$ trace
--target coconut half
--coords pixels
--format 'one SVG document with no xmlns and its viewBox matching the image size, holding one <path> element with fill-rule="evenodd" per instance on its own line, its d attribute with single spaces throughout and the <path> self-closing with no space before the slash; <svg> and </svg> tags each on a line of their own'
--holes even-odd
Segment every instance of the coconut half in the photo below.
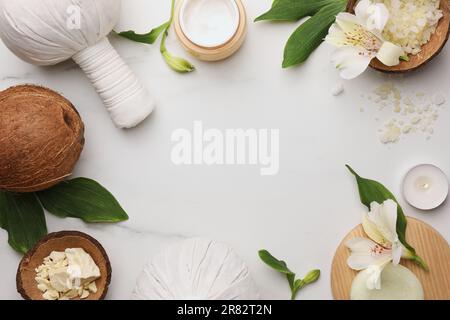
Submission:
<svg viewBox="0 0 450 320">
<path fill-rule="evenodd" d="M 48 256 L 54 251 L 64 252 L 68 248 L 82 248 L 90 255 L 100 270 L 101 277 L 95 281 L 98 291 L 92 294 L 85 300 L 102 300 L 106 297 L 111 280 L 112 271 L 110 261 L 106 252 L 102 246 L 97 240 L 86 234 L 75 231 L 63 231 L 50 234 L 44 238 L 31 250 L 24 256 L 18 268 L 16 278 L 17 290 L 24 299 L 29 300 L 44 300 L 42 293 L 37 287 L 35 269 L 42 264 L 44 258 Z"/>
<path fill-rule="evenodd" d="M 11 88 L 0 92 L 0 190 L 14 192 L 34 192 L 43 190 L 55 185 L 71 174 L 84 146 L 84 125 L 77 111 L 69 101 L 57 93 L 47 88 L 29 85 L 24 85 Z"/>
<path fill-rule="evenodd" d="M 424 300 L 424 292 L 420 282 L 413 272 L 401 265 L 394 266 L 391 262 L 384 269 L 381 275 L 381 290 L 371 290 L 367 288 L 367 280 L 369 277 L 367 270 L 361 271 L 356 277 L 353 282 L 350 295 L 352 300 Z"/>
</svg>

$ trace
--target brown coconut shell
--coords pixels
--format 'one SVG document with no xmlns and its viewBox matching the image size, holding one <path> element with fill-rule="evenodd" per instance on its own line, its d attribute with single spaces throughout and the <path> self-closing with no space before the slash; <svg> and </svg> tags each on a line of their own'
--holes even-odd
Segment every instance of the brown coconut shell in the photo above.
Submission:
<svg viewBox="0 0 450 320">
<path fill-rule="evenodd" d="M 49 89 L 31 85 L 21 85 L 0 92 L 0 190 L 22 193 L 40 191 L 55 185 L 71 174 L 84 146 L 84 125 L 75 107 L 66 99 L 59 94 Z"/>
<path fill-rule="evenodd" d="M 450 32 L 450 1 L 446 0 L 440 0 L 440 8 L 443 12 L 443 16 L 440 20 L 438 24 L 435 32 L 432 36 L 429 42 L 422 46 L 421 52 L 415 55 L 409 55 L 410 61 L 401 61 L 399 65 L 390 67 L 383 64 L 377 59 L 373 59 L 370 65 L 372 68 L 385 73 L 403 73 L 413 71 L 423 66 L 429 62 L 441 52 L 448 40 Z M 347 12 L 354 13 L 354 10 L 359 0 L 348 0 Z"/>
<path fill-rule="evenodd" d="M 48 256 L 54 251 L 62 252 L 69 248 L 82 248 L 91 256 L 100 269 L 101 277 L 96 280 L 97 293 L 91 293 L 89 297 L 84 300 L 102 300 L 106 297 L 109 287 L 111 281 L 112 271 L 111 265 L 107 254 L 103 247 L 97 240 L 86 234 L 75 231 L 64 231 L 50 234 L 44 238 L 31 250 L 25 255 L 19 265 L 16 278 L 17 290 L 24 299 L 29 300 L 44 300 L 42 292 L 38 290 L 36 280 L 35 282 L 36 273 L 35 269 L 43 263 L 44 258 Z"/>
</svg>

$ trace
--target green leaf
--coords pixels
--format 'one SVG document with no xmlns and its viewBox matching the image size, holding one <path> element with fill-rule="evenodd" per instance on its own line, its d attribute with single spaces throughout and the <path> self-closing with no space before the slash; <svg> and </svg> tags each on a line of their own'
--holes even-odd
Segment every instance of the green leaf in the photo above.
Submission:
<svg viewBox="0 0 450 320">
<path fill-rule="evenodd" d="M 6 193 L 0 191 L 0 228 L 2 228 L 6 230 L 7 226 L 7 202 Z"/>
<path fill-rule="evenodd" d="M 68 217 L 79 218 L 89 223 L 119 222 L 128 220 L 128 216 L 111 193 L 98 183 L 92 180 L 84 178 L 79 178 L 65 181 L 47 190 L 37 193 L 40 200 L 46 210 L 55 215 L 64 218 Z"/>
<path fill-rule="evenodd" d="M 287 275 L 295 275 L 287 266 L 286 262 L 277 259 L 273 256 L 266 250 L 262 250 L 260 251 L 259 252 L 259 256 L 263 262 L 276 271 L 283 273 Z"/>
<path fill-rule="evenodd" d="M 296 276 L 287 266 L 286 261 L 279 260 L 272 255 L 266 250 L 259 251 L 259 256 L 264 263 L 276 271 L 286 275 L 291 291 L 291 300 L 295 300 L 296 297 L 299 291 L 309 284 L 317 281 L 320 276 L 320 270 L 316 270 L 309 272 L 307 276 L 302 281 L 301 279 L 295 280 Z"/>
<path fill-rule="evenodd" d="M 34 193 L 14 194 L 6 192 L 0 192 L 0 226 L 8 232 L 10 246 L 17 251 L 24 254 L 28 252 L 40 240 L 47 234 L 47 229 L 44 211 Z"/>
<path fill-rule="evenodd" d="M 290 288 L 292 292 L 295 290 L 295 279 L 296 275 L 293 273 L 289 274 L 286 274 L 286 277 Z"/>
<path fill-rule="evenodd" d="M 181 73 L 188 73 L 194 71 L 195 67 L 191 63 L 185 59 L 174 56 L 167 51 L 166 45 L 166 41 L 168 34 L 168 32 L 173 22 L 175 10 L 175 0 L 171 0 L 171 8 L 169 21 L 153 29 L 149 33 L 143 34 L 138 34 L 132 30 L 118 33 L 118 35 L 126 38 L 133 41 L 148 44 L 154 44 L 162 33 L 162 37 L 160 45 L 160 51 L 164 59 L 169 67 L 175 71 Z"/>
<path fill-rule="evenodd" d="M 385 201 L 390 199 L 397 203 L 397 223 L 396 230 L 400 241 L 406 249 L 408 249 L 416 262 L 420 264 L 424 269 L 428 269 L 426 264 L 416 253 L 415 249 L 407 243 L 406 239 L 407 219 L 400 205 L 393 194 L 383 185 L 376 181 L 363 178 L 356 173 L 351 167 L 347 165 L 348 170 L 355 176 L 357 183 L 361 201 L 370 211 L 370 203 L 375 202 L 381 204 Z"/>
<path fill-rule="evenodd" d="M 266 20 L 275 21 L 296 21 L 307 16 L 313 15 L 318 12 L 321 8 L 325 6 L 333 3 L 340 0 L 275 0 L 272 5 L 271 9 L 267 12 L 256 18 L 254 22 Z"/>
<path fill-rule="evenodd" d="M 169 27 L 170 27 L 170 22 L 167 22 L 153 29 L 148 33 L 144 34 L 138 34 L 133 31 L 126 31 L 118 33 L 118 35 L 133 41 L 148 44 L 154 44 L 161 34 Z"/>
<path fill-rule="evenodd" d="M 335 21 L 337 14 L 345 10 L 347 2 L 347 0 L 334 0 L 333 2 L 323 7 L 312 17 L 299 26 L 296 31 L 292 34 L 287 43 L 285 48 L 284 55 L 283 68 L 287 68 L 304 62 L 317 47 L 321 44 L 328 33 L 328 30 Z"/>
</svg>

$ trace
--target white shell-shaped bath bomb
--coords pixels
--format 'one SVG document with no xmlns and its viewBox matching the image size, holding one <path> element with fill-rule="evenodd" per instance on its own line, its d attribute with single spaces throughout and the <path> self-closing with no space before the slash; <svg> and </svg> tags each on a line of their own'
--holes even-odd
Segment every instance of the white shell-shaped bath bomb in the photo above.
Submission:
<svg viewBox="0 0 450 320">
<path fill-rule="evenodd" d="M 55 0 L 0 0 L 0 35 L 6 46 L 19 57 L 25 61 L 37 65 L 53 65 L 69 59 L 77 53 L 94 45 L 109 34 L 118 21 L 120 14 L 121 0 L 115 0 Z M 81 16 L 79 29 L 75 20 L 77 14 Z"/>
<path fill-rule="evenodd" d="M 153 258 L 147 265 L 138 279 L 136 287 L 132 297 L 135 300 L 252 300 L 259 299 L 259 292 L 250 276 L 248 268 L 234 250 L 227 245 L 204 239 L 195 238 L 183 241 L 171 246 Z"/>
<path fill-rule="evenodd" d="M 381 275 L 381 290 L 369 290 L 367 287 L 367 280 L 369 276 L 367 270 L 360 272 L 356 277 L 353 282 L 351 290 L 351 300 L 424 300 L 424 294 L 422 286 L 417 277 L 407 268 L 401 265 L 395 266 L 391 263 L 385 267 Z"/>
</svg>

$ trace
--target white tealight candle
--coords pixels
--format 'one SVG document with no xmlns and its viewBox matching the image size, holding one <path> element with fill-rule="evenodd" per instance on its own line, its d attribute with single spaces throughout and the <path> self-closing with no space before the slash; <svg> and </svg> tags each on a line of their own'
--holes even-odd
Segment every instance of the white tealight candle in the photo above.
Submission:
<svg viewBox="0 0 450 320">
<path fill-rule="evenodd" d="M 408 172 L 403 183 L 403 193 L 405 198 L 410 205 L 422 210 L 431 210 L 440 206 L 447 198 L 449 190 L 449 186 L 447 177 L 443 171 L 434 165 L 428 164 L 424 164 L 415 167 Z"/>
</svg>

